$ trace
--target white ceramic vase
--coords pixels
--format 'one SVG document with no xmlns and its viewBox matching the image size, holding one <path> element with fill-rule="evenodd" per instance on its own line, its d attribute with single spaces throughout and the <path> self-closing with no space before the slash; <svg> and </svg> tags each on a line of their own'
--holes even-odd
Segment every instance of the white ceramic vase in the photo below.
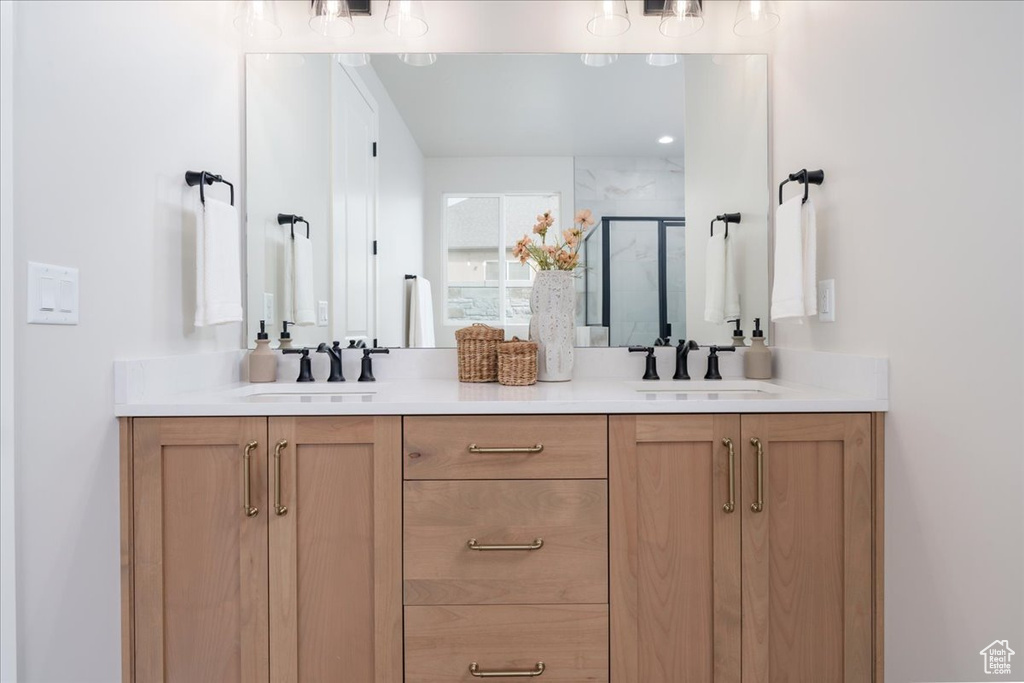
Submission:
<svg viewBox="0 0 1024 683">
<path fill-rule="evenodd" d="M 530 301 L 531 305 L 530 339 L 538 343 L 538 381 L 553 382 L 571 380 L 574 358 L 576 290 L 572 271 L 548 270 L 538 272 L 532 288 Z"/>
</svg>

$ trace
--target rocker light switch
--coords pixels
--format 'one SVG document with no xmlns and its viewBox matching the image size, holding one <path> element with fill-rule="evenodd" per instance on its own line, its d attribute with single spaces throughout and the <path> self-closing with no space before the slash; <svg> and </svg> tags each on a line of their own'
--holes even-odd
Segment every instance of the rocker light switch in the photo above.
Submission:
<svg viewBox="0 0 1024 683">
<path fill-rule="evenodd" d="M 28 267 L 28 279 L 27 314 L 28 322 L 35 324 L 77 325 L 79 316 L 79 272 L 76 268 L 29 262 Z"/>
</svg>

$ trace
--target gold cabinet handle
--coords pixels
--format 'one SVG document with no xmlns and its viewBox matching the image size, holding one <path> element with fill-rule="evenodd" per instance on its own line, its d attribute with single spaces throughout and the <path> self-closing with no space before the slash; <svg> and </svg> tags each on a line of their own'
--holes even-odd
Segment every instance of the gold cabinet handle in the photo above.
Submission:
<svg viewBox="0 0 1024 683">
<path fill-rule="evenodd" d="M 539 443 L 533 446 L 521 447 L 481 447 L 474 443 L 468 446 L 468 452 L 476 454 L 513 454 L 517 453 L 534 454 L 542 452 L 544 448 L 543 444 Z"/>
<path fill-rule="evenodd" d="M 502 670 L 487 671 L 481 670 L 477 662 L 472 662 L 469 666 L 469 671 L 473 677 L 484 678 L 496 678 L 500 677 L 511 678 L 536 677 L 540 676 L 544 673 L 546 668 L 544 662 L 538 661 L 533 669 L 527 670 L 512 670 L 500 671 Z"/>
<path fill-rule="evenodd" d="M 763 511 L 764 507 L 764 452 L 762 442 L 755 437 L 750 439 L 750 444 L 756 447 L 757 490 L 757 499 L 750 506 L 751 511 L 755 513 L 759 513 Z"/>
<path fill-rule="evenodd" d="M 243 453 L 243 510 L 247 517 L 255 517 L 259 512 L 258 508 L 251 505 L 251 459 L 252 451 L 258 447 L 258 443 L 254 440 L 245 445 Z"/>
<path fill-rule="evenodd" d="M 735 509 L 735 451 L 733 443 L 730 438 L 723 438 L 722 443 L 728 448 L 728 475 L 729 495 L 728 500 L 723 506 L 724 513 L 732 513 Z"/>
<path fill-rule="evenodd" d="M 274 507 L 276 515 L 281 516 L 287 514 L 288 508 L 281 503 L 282 496 L 281 492 L 282 470 L 281 462 L 282 456 L 282 452 L 288 445 L 288 441 L 282 439 L 276 444 L 274 453 L 275 467 L 275 502 Z"/>
<path fill-rule="evenodd" d="M 536 538 L 532 543 L 526 544 L 481 544 L 474 538 L 467 541 L 467 547 L 472 550 L 479 551 L 531 551 L 541 549 L 544 544 L 543 538 Z"/>
</svg>

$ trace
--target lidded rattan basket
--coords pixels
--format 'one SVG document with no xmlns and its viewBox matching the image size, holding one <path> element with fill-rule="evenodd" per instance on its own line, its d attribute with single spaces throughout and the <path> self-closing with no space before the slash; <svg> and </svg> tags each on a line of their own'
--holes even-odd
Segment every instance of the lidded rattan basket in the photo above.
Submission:
<svg viewBox="0 0 1024 683">
<path fill-rule="evenodd" d="M 519 340 L 517 336 L 510 341 L 500 343 L 497 350 L 498 366 L 498 380 L 500 384 L 510 386 L 523 386 L 535 384 L 537 380 L 538 354 L 538 346 L 536 342 Z"/>
<path fill-rule="evenodd" d="M 459 382 L 493 382 L 498 380 L 498 345 L 504 338 L 504 329 L 494 328 L 481 323 L 475 323 L 469 327 L 460 329 L 454 333 L 457 341 L 458 367 Z"/>
</svg>

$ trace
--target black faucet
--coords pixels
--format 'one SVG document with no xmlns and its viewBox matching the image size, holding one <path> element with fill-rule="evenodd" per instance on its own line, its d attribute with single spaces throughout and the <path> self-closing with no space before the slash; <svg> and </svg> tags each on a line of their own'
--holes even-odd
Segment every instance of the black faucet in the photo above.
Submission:
<svg viewBox="0 0 1024 683">
<path fill-rule="evenodd" d="M 371 354 L 389 354 L 389 348 L 364 348 L 361 363 L 361 373 L 358 382 L 371 382 L 376 381 L 372 369 L 372 361 Z"/>
<path fill-rule="evenodd" d="M 693 340 L 686 341 L 680 340 L 676 348 L 676 366 L 675 373 L 673 377 L 674 380 L 689 380 L 691 379 L 688 373 L 688 355 L 690 351 L 696 350 L 700 347 L 697 342 Z"/>
<path fill-rule="evenodd" d="M 704 378 L 706 380 L 721 380 L 722 378 L 719 369 L 719 359 L 716 352 L 734 352 L 737 348 L 733 346 L 720 346 L 712 345 L 708 347 L 709 349 L 707 371 Z"/>
<path fill-rule="evenodd" d="M 317 353 L 326 353 L 330 361 L 330 374 L 327 382 L 344 382 L 345 378 L 343 374 L 342 359 L 342 348 L 339 341 L 334 341 L 332 347 L 328 347 L 327 343 L 320 343 L 317 349 Z"/>
<path fill-rule="evenodd" d="M 629 346 L 629 352 L 643 352 L 647 353 L 645 371 L 643 380 L 660 380 L 659 376 L 657 372 L 655 352 L 654 347 L 638 346 Z"/>
<path fill-rule="evenodd" d="M 315 380 L 311 371 L 311 361 L 309 355 L 309 348 L 288 348 L 282 349 L 282 353 L 287 354 L 301 354 L 300 363 L 300 371 L 296 382 L 314 382 Z"/>
</svg>

